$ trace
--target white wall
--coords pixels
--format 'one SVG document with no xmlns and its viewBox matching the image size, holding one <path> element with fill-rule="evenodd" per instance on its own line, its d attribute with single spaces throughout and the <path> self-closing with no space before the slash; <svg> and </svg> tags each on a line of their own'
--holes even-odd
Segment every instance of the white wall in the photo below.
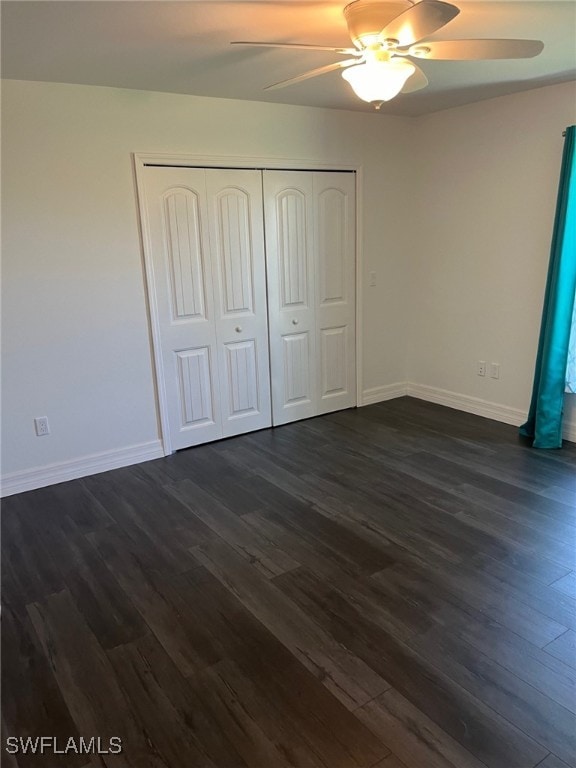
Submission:
<svg viewBox="0 0 576 768">
<path fill-rule="evenodd" d="M 412 309 L 407 378 L 429 396 L 457 402 L 471 407 L 496 404 L 495 413 L 514 424 L 523 419 L 529 405 L 556 201 L 565 127 L 575 122 L 576 106 L 574 82 L 497 98 L 426 116 L 417 120 L 417 139 L 412 157 L 417 194 L 418 226 L 412 229 L 413 255 L 411 260 L 409 305 Z M 500 380 L 476 375 L 477 360 L 501 363 Z M 566 396 L 567 416 L 576 431 L 576 397 Z"/>
<path fill-rule="evenodd" d="M 157 455 L 159 444 L 131 152 L 153 152 L 300 159 L 304 161 L 363 165 L 364 275 L 377 271 L 377 288 L 364 287 L 363 388 L 370 390 L 405 380 L 405 329 L 408 315 L 404 298 L 407 264 L 404 170 L 413 122 L 405 118 L 94 87 L 12 81 L 3 82 L 2 171 L 3 230 L 2 471 L 14 488 L 45 482 L 46 472 L 32 470 L 54 464 L 47 475 L 65 477 L 62 466 L 77 474 L 117 457 L 119 465 L 131 457 Z M 38 438 L 33 431 L 33 417 L 48 416 L 52 435 Z"/>
</svg>

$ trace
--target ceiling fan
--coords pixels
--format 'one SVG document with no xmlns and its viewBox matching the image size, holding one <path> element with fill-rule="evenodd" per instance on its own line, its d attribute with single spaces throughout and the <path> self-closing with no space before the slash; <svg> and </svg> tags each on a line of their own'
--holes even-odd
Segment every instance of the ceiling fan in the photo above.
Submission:
<svg viewBox="0 0 576 768">
<path fill-rule="evenodd" d="M 357 95 L 379 109 L 382 104 L 400 93 L 409 93 L 425 88 L 429 81 L 422 70 L 411 59 L 463 60 L 530 58 L 539 54 L 544 47 L 542 41 L 510 39 L 483 39 L 432 41 L 425 39 L 448 23 L 461 12 L 456 6 L 441 0 L 422 0 L 414 4 L 409 0 L 393 0 L 382 2 L 375 0 L 356 0 L 346 6 L 343 12 L 354 47 L 335 47 L 306 44 L 245 41 L 236 41 L 231 44 L 238 45 L 328 51 L 353 57 L 305 72 L 300 75 L 268 86 L 265 90 L 281 88 L 342 68 L 342 77 L 348 81 Z"/>
</svg>

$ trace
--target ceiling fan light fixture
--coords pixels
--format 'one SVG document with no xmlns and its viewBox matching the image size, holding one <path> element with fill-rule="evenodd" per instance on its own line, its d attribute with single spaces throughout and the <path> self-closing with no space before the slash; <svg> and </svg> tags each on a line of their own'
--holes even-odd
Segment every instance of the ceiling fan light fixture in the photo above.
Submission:
<svg viewBox="0 0 576 768">
<path fill-rule="evenodd" d="M 318 45 L 304 43 L 240 42 L 235 44 L 328 51 L 353 57 L 316 68 L 269 86 L 265 90 L 283 88 L 337 70 L 343 70 L 342 75 L 349 83 L 359 98 L 374 105 L 376 109 L 400 93 L 409 94 L 426 87 L 428 82 L 425 72 L 405 57 L 435 60 L 457 60 L 466 61 L 532 58 L 543 50 L 543 41 L 519 39 L 475 39 L 438 40 L 429 38 L 455 18 L 460 12 L 456 6 L 446 0 L 353 0 L 344 9 L 344 16 L 355 48 Z"/>
<path fill-rule="evenodd" d="M 407 60 L 394 58 L 388 61 L 371 61 L 346 68 L 342 73 L 342 77 L 349 82 L 357 96 L 367 102 L 375 103 L 377 110 L 381 103 L 391 100 L 400 92 L 408 79 L 415 71 L 415 66 Z"/>
</svg>

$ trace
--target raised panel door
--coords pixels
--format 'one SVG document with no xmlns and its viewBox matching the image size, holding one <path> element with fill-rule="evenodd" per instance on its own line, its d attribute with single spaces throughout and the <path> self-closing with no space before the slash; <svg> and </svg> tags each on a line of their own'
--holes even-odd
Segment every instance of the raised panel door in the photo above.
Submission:
<svg viewBox="0 0 576 768">
<path fill-rule="evenodd" d="M 144 235 L 148 240 L 152 278 L 150 301 L 154 303 L 157 335 L 157 380 L 164 409 L 163 430 L 166 443 L 174 450 L 215 439 L 221 435 L 220 399 L 214 303 L 209 251 L 208 222 L 204 171 L 199 169 L 147 167 L 144 171 L 144 203 L 146 211 Z"/>
<path fill-rule="evenodd" d="M 355 175 L 350 173 L 331 173 L 314 172 L 314 201 L 315 250 L 317 270 L 315 314 L 316 332 L 320 349 L 317 361 L 318 369 L 317 414 L 348 408 L 356 405 L 355 319 L 356 315 L 355 294 Z"/>
<path fill-rule="evenodd" d="M 229 436 L 271 426 L 270 377 L 264 236 L 261 179 L 261 172 L 252 170 L 207 170 L 207 193 L 210 227 L 211 261 L 215 298 L 215 318 L 221 401 L 222 435 Z"/>
<path fill-rule="evenodd" d="M 313 213 L 313 195 L 312 176 L 309 172 L 277 171 L 264 171 L 263 180 L 266 236 L 266 259 L 267 265 L 272 407 L 273 424 L 278 425 L 315 415 L 317 396 L 315 305 L 316 300 Z"/>
</svg>

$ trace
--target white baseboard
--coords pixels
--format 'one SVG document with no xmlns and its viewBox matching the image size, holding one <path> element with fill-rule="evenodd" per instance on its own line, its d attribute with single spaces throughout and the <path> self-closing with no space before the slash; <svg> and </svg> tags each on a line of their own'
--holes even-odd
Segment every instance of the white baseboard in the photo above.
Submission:
<svg viewBox="0 0 576 768">
<path fill-rule="evenodd" d="M 23 492 L 127 466 L 162 457 L 164 454 L 161 441 L 155 440 L 148 442 L 123 448 L 90 455 L 77 459 L 65 462 L 56 463 L 4 475 L 0 479 L 0 496 L 4 497 Z"/>
<path fill-rule="evenodd" d="M 563 427 L 563 438 L 568 441 L 576 443 L 576 422 L 564 422 Z"/>
<path fill-rule="evenodd" d="M 527 411 L 446 390 L 412 382 L 400 382 L 391 385 L 369 389 L 363 392 L 361 405 L 367 405 L 407 395 L 413 397 L 484 417 L 515 426 L 519 426 L 524 423 L 527 417 Z M 565 440 L 576 442 L 576 422 L 564 422 L 563 429 L 563 436 Z"/>
<path fill-rule="evenodd" d="M 404 396 L 407 394 L 407 382 L 398 382 L 393 384 L 367 389 L 362 392 L 359 406 L 364 406 Z"/>
<path fill-rule="evenodd" d="M 446 390 L 425 385 L 407 382 L 407 394 L 410 396 L 488 418 L 518 427 L 526 420 L 527 412 L 522 410 L 502 405 L 471 396 L 461 394 Z"/>
</svg>

